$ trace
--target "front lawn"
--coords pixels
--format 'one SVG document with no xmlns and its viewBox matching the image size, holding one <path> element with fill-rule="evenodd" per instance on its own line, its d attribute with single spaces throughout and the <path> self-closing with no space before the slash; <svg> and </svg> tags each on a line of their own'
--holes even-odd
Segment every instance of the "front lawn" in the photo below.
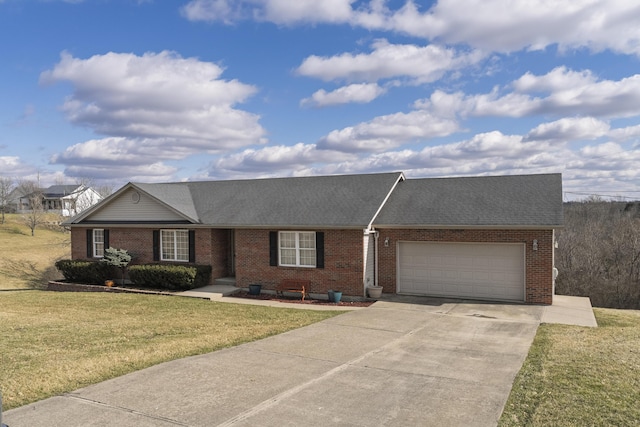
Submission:
<svg viewBox="0 0 640 427">
<path fill-rule="evenodd" d="M 559 325 L 541 325 L 523 367 L 517 377 L 499 424 L 501 426 L 636 426 L 640 424 L 640 311 L 604 309 L 594 309 L 599 328 L 588 328 Z"/>
<path fill-rule="evenodd" d="M 64 293 L 37 291 L 0 292 L 0 386 L 5 410 L 21 406 L 50 396 L 67 392 L 169 360 L 200 354 L 258 339 L 310 324 L 340 314 L 332 311 L 297 310 L 215 302 L 191 298 L 108 293 Z"/>
</svg>

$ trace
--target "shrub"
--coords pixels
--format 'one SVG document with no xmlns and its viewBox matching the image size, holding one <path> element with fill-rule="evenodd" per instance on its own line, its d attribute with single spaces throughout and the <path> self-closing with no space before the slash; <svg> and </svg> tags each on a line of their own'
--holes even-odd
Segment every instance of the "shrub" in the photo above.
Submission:
<svg viewBox="0 0 640 427">
<path fill-rule="evenodd" d="M 111 267 L 101 262 L 96 262 L 64 259 L 56 262 L 55 266 L 63 275 L 67 281 L 78 283 L 95 284 L 101 284 L 108 278 L 111 272 Z"/>
<path fill-rule="evenodd" d="M 104 252 L 104 257 L 101 261 L 113 267 L 120 269 L 121 273 L 121 282 L 123 286 L 125 283 L 125 276 L 127 271 L 127 267 L 133 257 L 129 254 L 128 254 L 127 250 L 108 247 Z"/>
<path fill-rule="evenodd" d="M 208 285 L 211 272 L 211 266 L 191 266 L 171 265 L 147 264 L 145 265 L 134 265 L 129 267 L 129 278 L 138 286 L 158 288 L 172 290 L 186 290 Z"/>
</svg>

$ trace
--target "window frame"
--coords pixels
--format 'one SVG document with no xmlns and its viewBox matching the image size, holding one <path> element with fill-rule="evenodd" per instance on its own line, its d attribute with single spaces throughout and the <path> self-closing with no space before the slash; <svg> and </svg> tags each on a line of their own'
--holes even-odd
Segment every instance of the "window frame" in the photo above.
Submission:
<svg viewBox="0 0 640 427">
<path fill-rule="evenodd" d="M 93 258 L 104 258 L 105 249 L 105 229 L 92 229 L 92 252 Z M 99 253 L 97 244 L 101 244 L 102 246 L 101 254 Z M 100 232 L 100 236 L 101 238 L 99 242 L 96 236 L 98 236 L 97 232 Z"/>
<path fill-rule="evenodd" d="M 304 231 L 284 230 L 282 231 L 278 231 L 278 242 L 277 246 L 278 256 L 278 265 L 285 267 L 312 268 L 318 268 L 318 261 L 317 259 L 318 251 L 317 232 L 313 231 Z M 291 250 L 295 251 L 295 264 L 288 264 L 283 263 L 283 250 Z M 313 248 L 308 248 L 302 247 L 300 243 L 302 235 L 313 235 Z M 283 239 L 283 234 L 294 234 L 294 247 L 282 247 Z M 313 264 L 302 264 L 301 259 L 303 258 L 302 253 L 305 251 L 313 251 L 313 257 L 306 257 L 313 259 Z"/>
<path fill-rule="evenodd" d="M 189 230 L 185 229 L 159 229 L 159 255 L 160 261 L 183 262 L 187 263 L 190 262 L 190 239 Z M 165 258 L 165 241 L 164 239 L 165 233 L 171 233 L 173 246 L 171 249 L 172 258 Z M 187 257 L 184 259 L 179 259 L 178 256 L 179 252 L 178 247 L 179 242 L 178 233 L 184 234 L 182 242 L 186 242 L 186 252 L 183 254 Z"/>
</svg>

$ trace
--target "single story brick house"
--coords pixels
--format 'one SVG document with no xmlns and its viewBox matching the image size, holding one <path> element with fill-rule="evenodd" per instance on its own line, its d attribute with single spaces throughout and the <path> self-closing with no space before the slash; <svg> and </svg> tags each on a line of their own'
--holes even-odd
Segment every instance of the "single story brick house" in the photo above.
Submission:
<svg viewBox="0 0 640 427">
<path fill-rule="evenodd" d="M 385 293 L 393 293 L 551 304 L 554 291 L 554 231 L 563 226 L 562 179 L 560 174 L 519 175 L 509 176 L 407 179 L 402 172 L 370 174 L 154 184 L 129 183 L 101 202 L 66 222 L 71 229 L 72 259 L 99 259 L 107 247 L 127 249 L 134 257 L 134 263 L 191 263 L 212 265 L 212 279 L 234 276 L 238 287 L 260 282 L 265 290 L 272 289 L 285 278 L 310 280 L 310 293 L 326 293 L 327 289 L 340 290 L 346 295 L 365 296 L 367 286 L 382 286 Z"/>
</svg>

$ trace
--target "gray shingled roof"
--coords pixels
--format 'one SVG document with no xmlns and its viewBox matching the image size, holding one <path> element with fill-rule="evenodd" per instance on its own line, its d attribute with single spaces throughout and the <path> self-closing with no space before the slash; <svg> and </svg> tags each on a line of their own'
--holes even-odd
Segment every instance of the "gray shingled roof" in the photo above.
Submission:
<svg viewBox="0 0 640 427">
<path fill-rule="evenodd" d="M 45 197 L 51 197 L 49 198 L 59 197 L 63 197 L 72 194 L 77 191 L 80 185 L 76 184 L 77 185 L 53 185 L 41 191 Z"/>
<path fill-rule="evenodd" d="M 284 178 L 226 181 L 214 181 L 156 184 L 133 184 L 187 216 L 207 225 L 222 227 L 268 227 L 272 226 L 287 227 L 367 227 L 393 186 L 403 175 L 399 172 L 394 173 Z"/>
<path fill-rule="evenodd" d="M 540 175 L 525 175 L 480 177 L 408 179 L 399 184 L 374 222 L 375 227 L 422 226 L 521 226 L 525 227 L 548 226 L 556 227 L 563 225 L 562 187 L 561 174 L 542 174 Z"/>
</svg>

